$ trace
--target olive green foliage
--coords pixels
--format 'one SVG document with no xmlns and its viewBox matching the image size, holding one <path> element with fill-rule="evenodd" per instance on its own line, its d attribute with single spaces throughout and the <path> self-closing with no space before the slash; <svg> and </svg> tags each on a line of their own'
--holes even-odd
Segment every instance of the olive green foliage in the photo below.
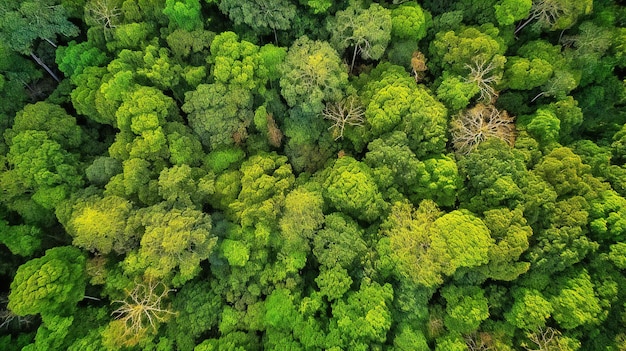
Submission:
<svg viewBox="0 0 626 351">
<path fill-rule="evenodd" d="M 368 350 L 467 351 L 557 350 L 626 351 L 626 83 L 626 10 L 618 0 L 339 0 L 0 0 L 0 350 L 182 350 Z"/>
<path fill-rule="evenodd" d="M 282 74 L 280 81 L 281 93 L 289 106 L 301 105 L 302 109 L 307 112 L 320 113 L 323 109 L 323 102 L 331 102 L 340 100 L 347 85 L 348 75 L 336 51 L 326 42 L 314 41 L 306 37 L 301 37 L 293 43 L 289 50 L 282 67 Z"/>
</svg>

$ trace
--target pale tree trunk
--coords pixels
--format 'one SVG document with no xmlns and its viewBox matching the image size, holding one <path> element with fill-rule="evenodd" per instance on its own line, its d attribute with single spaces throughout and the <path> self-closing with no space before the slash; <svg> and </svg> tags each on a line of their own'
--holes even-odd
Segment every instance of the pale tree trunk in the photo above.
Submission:
<svg viewBox="0 0 626 351">
<path fill-rule="evenodd" d="M 60 82 L 60 80 L 56 74 L 37 56 L 33 53 L 35 52 L 31 52 L 30 55 L 35 61 L 38 64 L 42 67 L 58 82 Z"/>
</svg>

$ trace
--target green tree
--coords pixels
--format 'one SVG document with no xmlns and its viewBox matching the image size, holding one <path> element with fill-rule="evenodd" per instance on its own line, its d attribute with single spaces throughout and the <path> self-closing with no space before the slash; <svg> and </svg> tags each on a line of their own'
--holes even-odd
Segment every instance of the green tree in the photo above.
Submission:
<svg viewBox="0 0 626 351">
<path fill-rule="evenodd" d="M 458 164 L 461 178 L 465 180 L 465 186 L 459 193 L 459 200 L 469 209 L 477 212 L 492 208 L 504 206 L 512 209 L 525 200 L 523 190 L 528 184 L 526 167 L 519 153 L 511 149 L 505 142 L 494 138 L 481 143 L 476 150 L 465 157 L 459 159 Z"/>
<path fill-rule="evenodd" d="M 355 221 L 346 215 L 338 212 L 326 215 L 324 227 L 317 232 L 313 239 L 313 253 L 319 264 L 330 269 L 334 267 L 339 267 L 351 270 L 359 265 L 360 260 L 367 252 L 367 245 L 363 238 L 364 234 L 362 230 Z"/>
<path fill-rule="evenodd" d="M 372 59 L 376 60 L 381 58 L 391 38 L 392 24 L 392 20 L 391 11 L 375 3 L 371 4 L 368 9 L 362 9 L 357 3 L 353 3 L 344 10 L 337 12 L 333 20 L 328 23 L 328 28 L 332 35 L 330 42 L 340 54 L 350 47 L 354 47 L 353 52 L 350 71 L 353 70 L 357 54 L 360 54 L 361 58 L 365 60 Z"/>
<path fill-rule="evenodd" d="M 29 225 L 9 225 L 9 223 L 4 220 L 0 220 L 0 234 L 1 232 L 0 241 L 1 242 L 8 247 L 12 254 L 28 257 L 32 255 L 41 248 L 43 236 L 42 230 L 35 226 Z"/>
<path fill-rule="evenodd" d="M 127 222 L 132 212 L 132 204 L 127 200 L 117 196 L 109 196 L 103 197 L 96 195 L 89 196 L 77 196 L 70 200 L 69 218 L 64 218 L 61 211 L 57 211 L 57 216 L 61 218 L 66 229 L 73 238 L 73 245 L 87 250 L 104 254 L 109 254 L 112 250 L 119 254 L 128 252 L 136 245 L 138 240 L 137 235 L 127 228 Z"/>
<path fill-rule="evenodd" d="M 478 86 L 472 82 L 466 81 L 462 77 L 448 74 L 447 72 L 444 72 L 443 79 L 437 89 L 436 92 L 437 97 L 449 107 L 450 107 L 452 111 L 457 111 L 467 107 L 471 100 L 480 90 Z"/>
<path fill-rule="evenodd" d="M 241 190 L 236 199 L 229 206 L 238 222 L 244 227 L 254 227 L 260 224 L 275 225 L 284 205 L 286 196 L 295 181 L 291 168 L 285 156 L 280 156 L 275 153 L 252 156 L 242 163 L 240 170 L 241 178 Z"/>
<path fill-rule="evenodd" d="M 67 114 L 67 113 L 61 106 L 46 102 L 36 102 L 38 103 L 26 105 L 23 110 L 19 111 L 15 117 L 12 128 L 5 133 L 5 138 L 9 140 L 21 132 L 29 131 L 41 131 L 46 132 L 47 137 L 60 145 L 66 150 L 76 150 L 83 143 L 86 138 L 86 134 L 77 123 L 76 118 Z"/>
<path fill-rule="evenodd" d="M 503 41 L 499 36 L 499 30 L 491 25 L 487 24 L 480 27 L 463 27 L 462 29 L 454 31 L 451 30 L 438 32 L 428 48 L 432 56 L 431 62 L 437 63 L 444 71 L 448 71 L 465 77 L 469 72 L 468 67 L 477 62 L 487 64 L 494 62 L 499 66 L 505 62 L 501 59 L 506 47 Z"/>
<path fill-rule="evenodd" d="M 308 242 L 319 235 L 318 231 L 324 222 L 324 215 L 322 211 L 324 202 L 321 192 L 310 190 L 304 187 L 298 187 L 287 194 L 285 198 L 285 202 L 283 214 L 279 221 L 279 226 L 281 230 L 281 234 L 285 242 L 286 253 L 294 252 L 303 246 L 309 251 L 309 247 Z"/>
<path fill-rule="evenodd" d="M 235 144 L 244 140 L 247 134 L 246 127 L 253 119 L 252 104 L 252 95 L 248 89 L 231 85 L 225 85 L 221 83 L 201 84 L 193 91 L 185 93 L 185 103 L 182 107 L 183 111 L 188 114 L 189 124 L 197 135 L 204 146 L 214 149 Z"/>
<path fill-rule="evenodd" d="M 529 247 L 529 239 L 533 233 L 532 228 L 528 226 L 521 207 L 518 207 L 513 210 L 505 209 L 496 209 L 485 211 L 483 220 L 485 224 L 489 229 L 491 233 L 491 237 L 495 239 L 496 243 L 490 249 L 490 260 L 483 270 L 484 274 L 492 279 L 511 281 L 516 279 L 530 268 L 530 262 L 519 261 L 520 257 Z"/>
<path fill-rule="evenodd" d="M 553 318 L 559 325 L 565 329 L 572 329 L 584 325 L 595 325 L 605 318 L 592 282 L 590 277 L 586 270 L 583 269 L 579 271 L 574 271 L 557 279 L 557 285 L 558 289 L 556 293 L 549 298 L 550 302 L 553 307 Z"/>
<path fill-rule="evenodd" d="M 290 48 L 282 66 L 282 75 L 280 79 L 281 94 L 290 107 L 298 105 L 306 112 L 319 113 L 324 109 L 324 102 L 335 102 L 341 100 L 348 83 L 348 75 L 337 52 L 326 42 L 312 40 L 305 36 L 297 39 Z"/>
<path fill-rule="evenodd" d="M 69 246 L 63 246 L 47 250 L 45 256 L 28 261 L 19 267 L 11 285 L 8 308 L 18 315 L 41 314 L 42 316 L 67 315 L 73 311 L 77 302 L 83 299 L 85 290 L 85 259 L 82 253 L 76 248 Z"/>
<path fill-rule="evenodd" d="M 83 180 L 78 168 L 78 161 L 76 155 L 68 153 L 60 144 L 50 138 L 46 132 L 34 130 L 26 130 L 16 134 L 11 140 L 9 152 L 6 159 L 11 167 L 9 171 L 0 174 L 5 190 L 1 198 L 10 208 L 16 205 L 19 197 L 25 196 L 44 208 L 50 210 L 60 203 L 63 199 L 67 197 L 72 189 L 82 186 Z"/>
<path fill-rule="evenodd" d="M 351 292 L 343 299 L 339 300 L 332 305 L 333 318 L 330 322 L 331 327 L 329 339 L 341 342 L 333 346 L 363 349 L 374 344 L 382 344 L 386 341 L 387 333 L 391 327 L 392 320 L 390 305 L 393 298 L 393 290 L 390 284 L 381 285 L 375 282 L 362 281 L 358 291 Z"/>
<path fill-rule="evenodd" d="M 209 282 L 194 282 L 186 283 L 175 296 L 172 301 L 172 309 L 177 312 L 176 318 L 172 319 L 167 325 L 167 333 L 168 337 L 176 341 L 176 345 L 179 350 L 187 351 L 191 351 L 197 343 L 197 339 L 204 333 L 216 326 L 218 322 L 220 309 L 222 302 L 220 298 L 211 288 Z"/>
<path fill-rule="evenodd" d="M 545 327 L 546 321 L 550 317 L 553 310 L 552 306 L 542 293 L 534 289 L 519 288 L 513 291 L 514 302 L 510 310 L 505 313 L 505 318 L 518 328 L 531 331 L 537 330 Z"/>
<path fill-rule="evenodd" d="M 488 301 L 484 294 L 484 290 L 477 286 L 463 286 L 451 285 L 442 289 L 442 295 L 446 301 L 446 314 L 444 318 L 444 324 L 450 331 L 464 334 L 468 334 L 477 330 L 482 322 L 489 317 L 489 312 Z"/>
<path fill-rule="evenodd" d="M 369 76 L 364 77 L 367 82 L 361 93 L 364 104 L 366 108 L 365 113 L 366 122 L 363 129 L 355 130 L 359 134 L 352 136 L 347 134 L 347 138 L 351 139 L 357 149 L 363 148 L 364 144 L 387 132 L 398 129 L 406 133 L 409 139 L 409 146 L 419 159 L 443 153 L 445 149 L 446 137 L 447 111 L 443 104 L 436 100 L 426 88 L 420 85 L 416 87 L 414 81 L 407 73 L 403 67 L 383 63 L 371 72 Z"/>
<path fill-rule="evenodd" d="M 518 21 L 527 18 L 531 10 L 533 4 L 532 0 L 503 0 L 494 5 L 496 18 L 498 22 L 501 26 L 505 26 L 510 25 Z"/>
<path fill-rule="evenodd" d="M 523 57 L 509 57 L 505 66 L 504 81 L 511 89 L 528 90 L 544 85 L 552 75 L 553 71 L 553 67 L 545 60 L 537 58 L 531 60 Z"/>
<path fill-rule="evenodd" d="M 274 33 L 275 39 L 277 42 L 277 31 L 288 30 L 291 28 L 291 23 L 296 15 L 296 8 L 290 1 L 284 0 L 246 0 L 242 1 L 232 0 L 223 0 L 219 2 L 219 7 L 222 12 L 228 15 L 231 20 L 236 24 L 244 24 L 250 26 L 255 33 L 264 34 Z"/>
<path fill-rule="evenodd" d="M 182 1 L 178 0 L 167 0 L 163 12 L 169 19 L 173 27 L 178 27 L 190 32 L 196 29 L 201 29 L 203 25 L 203 21 L 201 13 L 201 6 L 199 0 L 186 0 Z"/>
<path fill-rule="evenodd" d="M 452 275 L 458 268 L 465 267 L 470 268 L 479 266 L 485 264 L 489 261 L 489 251 L 494 243 L 493 239 L 490 235 L 490 231 L 480 219 L 467 210 L 455 210 L 436 219 L 432 224 L 429 230 L 429 235 L 431 236 L 430 249 L 430 253 L 441 265 L 441 270 L 444 275 Z"/>
<path fill-rule="evenodd" d="M 35 53 L 35 42 L 39 39 L 44 40 L 54 47 L 57 47 L 54 42 L 59 34 L 66 37 L 72 37 L 78 35 L 78 28 L 71 22 L 67 18 L 68 15 L 63 6 L 58 4 L 52 0 L 45 0 L 43 1 L 25 1 L 19 2 L 3 1 L 1 5 L 2 10 L 0 13 L 0 37 L 2 42 L 7 44 L 12 50 L 24 55 L 29 55 L 53 77 L 57 82 L 60 81 L 54 72 Z"/>
<path fill-rule="evenodd" d="M 108 62 L 109 60 L 106 54 L 90 42 L 77 43 L 76 41 L 70 41 L 67 46 L 61 46 L 56 49 L 56 62 L 60 70 L 68 77 L 73 80 L 75 76 L 83 72 L 84 69 L 88 67 L 95 67 L 100 66 Z"/>
<path fill-rule="evenodd" d="M 393 37 L 404 40 L 413 40 L 418 41 L 425 37 L 428 30 L 432 23 L 432 18 L 429 12 L 422 9 L 418 3 L 404 3 L 391 11 L 392 29 L 391 33 Z"/>
<path fill-rule="evenodd" d="M 387 208 L 387 204 L 380 193 L 377 186 L 372 177 L 370 168 L 365 164 L 356 160 L 350 156 L 346 156 L 336 160 L 331 168 L 327 171 L 327 175 L 323 183 L 323 194 L 325 199 L 335 208 L 352 216 L 357 219 L 372 222 L 376 221 L 384 212 Z"/>
<path fill-rule="evenodd" d="M 129 272 L 139 273 L 144 272 L 147 277 L 156 280 L 171 278 L 174 285 L 180 286 L 197 275 L 200 270 L 200 262 L 208 258 L 216 244 L 217 239 L 213 235 L 211 231 L 212 226 L 210 217 L 206 214 L 192 208 L 180 209 L 169 209 L 161 204 L 137 211 L 145 231 L 141 239 L 139 250 L 128 255 L 125 260 L 125 269 Z"/>
</svg>

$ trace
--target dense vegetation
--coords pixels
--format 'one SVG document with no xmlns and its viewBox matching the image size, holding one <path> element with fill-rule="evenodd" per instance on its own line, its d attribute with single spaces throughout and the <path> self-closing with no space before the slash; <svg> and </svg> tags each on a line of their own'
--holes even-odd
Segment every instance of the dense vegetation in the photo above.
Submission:
<svg viewBox="0 0 626 351">
<path fill-rule="evenodd" d="M 419 1 L 243 0 L 0 0 L 0 349 L 5 350 L 376 350 L 626 350 L 626 7 L 618 0 L 423 0 Z"/>
</svg>

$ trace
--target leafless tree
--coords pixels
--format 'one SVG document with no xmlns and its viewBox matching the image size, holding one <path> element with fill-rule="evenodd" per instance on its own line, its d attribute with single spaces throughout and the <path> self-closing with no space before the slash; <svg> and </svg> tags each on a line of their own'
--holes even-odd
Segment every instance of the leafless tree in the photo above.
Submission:
<svg viewBox="0 0 626 351">
<path fill-rule="evenodd" d="M 465 336 L 464 339 L 469 351 L 488 351 L 492 349 L 489 345 L 491 340 L 490 336 L 486 333 L 472 333 L 472 334 Z"/>
<path fill-rule="evenodd" d="M 500 111 L 491 105 L 478 104 L 474 107 L 461 113 L 455 117 L 451 123 L 451 130 L 453 146 L 460 154 L 468 154 L 479 144 L 483 141 L 489 138 L 498 138 L 506 142 L 512 146 L 515 141 L 516 132 L 515 129 L 514 118 L 509 116 L 506 111 Z"/>
<path fill-rule="evenodd" d="M 105 35 L 106 36 L 110 35 L 110 31 L 116 27 L 119 22 L 119 18 L 123 12 L 114 4 L 114 0 L 94 0 L 87 3 L 85 7 L 86 19 L 90 25 L 98 25 L 102 27 Z"/>
<path fill-rule="evenodd" d="M 466 64 L 465 66 L 470 72 L 465 80 L 467 82 L 474 83 L 478 86 L 480 94 L 478 101 L 489 104 L 493 102 L 498 95 L 493 86 L 499 82 L 500 78 L 495 72 L 496 66 L 493 59 L 488 62 L 483 59 L 477 58 L 473 60 L 472 64 Z"/>
<path fill-rule="evenodd" d="M 125 334 L 140 334 L 150 327 L 156 332 L 158 323 L 165 321 L 170 316 L 176 313 L 163 306 L 163 301 L 172 290 L 167 288 L 163 283 L 151 281 L 137 283 L 132 291 L 127 291 L 127 298 L 124 300 L 116 300 L 112 303 L 119 303 L 120 307 L 115 310 L 112 314 L 118 319 L 124 322 L 125 326 Z"/>
<path fill-rule="evenodd" d="M 8 300 L 8 296 L 2 295 L 0 298 L 0 304 L 3 307 L 0 307 L 0 329 L 4 328 L 8 328 L 11 324 L 16 323 L 19 328 L 26 327 L 30 326 L 33 321 L 34 316 L 30 315 L 25 316 L 21 316 L 17 315 L 12 311 L 7 308 Z"/>
<path fill-rule="evenodd" d="M 534 0 L 531 9 L 529 17 L 523 22 L 518 25 L 514 33 L 515 34 L 522 30 L 525 26 L 534 21 L 537 21 L 543 27 L 551 27 L 557 22 L 558 18 L 566 13 L 564 6 L 563 7 L 564 2 L 557 0 Z"/>
<path fill-rule="evenodd" d="M 531 342 L 535 345 L 531 347 L 527 345 L 522 345 L 526 350 L 531 351 L 543 351 L 554 350 L 556 351 L 560 349 L 556 344 L 558 337 L 561 333 L 557 330 L 553 328 L 549 327 L 547 328 L 540 328 L 535 332 L 529 334 L 528 337 Z"/>
<path fill-rule="evenodd" d="M 333 121 L 335 123 L 328 129 L 333 129 L 333 133 L 335 136 L 335 140 L 342 139 L 346 125 L 357 126 L 362 126 L 364 122 L 364 110 L 355 96 L 351 96 L 339 102 L 327 104 L 322 113 L 325 119 Z"/>
</svg>

